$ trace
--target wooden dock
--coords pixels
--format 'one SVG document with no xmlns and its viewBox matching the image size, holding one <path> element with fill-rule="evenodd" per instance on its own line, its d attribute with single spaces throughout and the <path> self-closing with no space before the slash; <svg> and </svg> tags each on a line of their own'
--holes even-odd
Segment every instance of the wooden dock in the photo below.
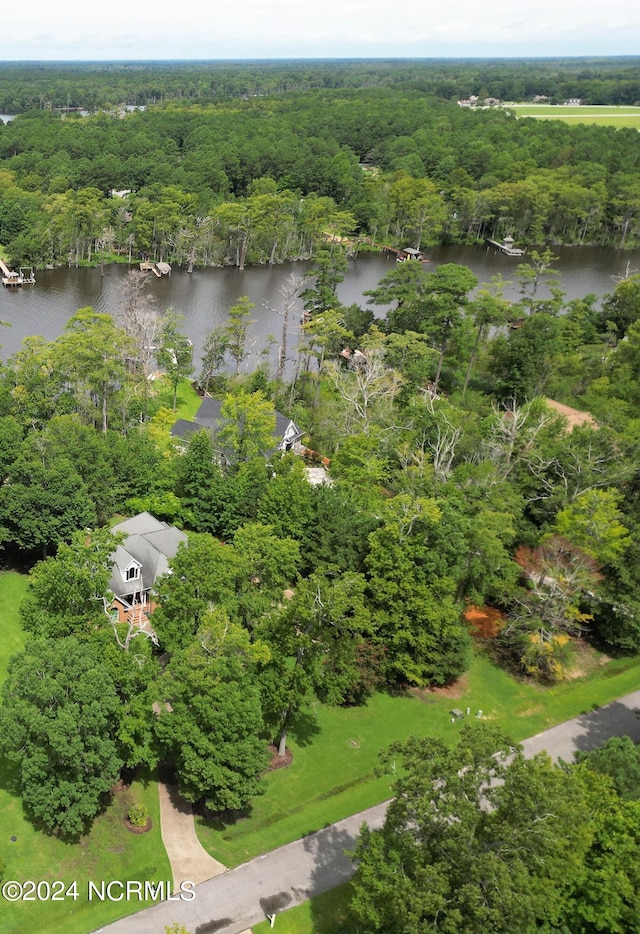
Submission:
<svg viewBox="0 0 640 934">
<path fill-rule="evenodd" d="M 0 258 L 0 270 L 2 274 L 2 284 L 6 287 L 14 287 L 23 285 L 23 278 L 19 273 L 9 269 L 4 262 Z"/>
<path fill-rule="evenodd" d="M 30 267 L 29 271 L 21 267 L 19 274 L 22 278 L 24 284 L 35 284 L 36 280 L 34 272 L 33 267 Z"/>
<path fill-rule="evenodd" d="M 9 269 L 5 263 L 0 258 L 0 272 L 2 276 L 2 284 L 6 287 L 19 287 L 25 284 L 35 284 L 36 280 L 32 266 L 27 273 L 21 266 L 19 272 Z"/>
<path fill-rule="evenodd" d="M 524 255 L 526 251 L 523 249 L 513 247 L 514 240 L 510 237 L 505 237 L 502 243 L 485 237 L 486 242 L 504 254 L 510 256 L 520 256 Z"/>
<path fill-rule="evenodd" d="M 155 263 L 148 261 L 140 262 L 140 271 L 145 272 L 152 272 L 158 279 L 164 275 L 171 275 L 172 268 L 168 263 L 160 262 Z"/>
</svg>

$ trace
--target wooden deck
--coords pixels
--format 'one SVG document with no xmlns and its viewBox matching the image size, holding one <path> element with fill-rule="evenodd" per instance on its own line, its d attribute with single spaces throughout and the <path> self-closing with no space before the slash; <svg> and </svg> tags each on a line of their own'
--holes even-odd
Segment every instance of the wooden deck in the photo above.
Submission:
<svg viewBox="0 0 640 934">
<path fill-rule="evenodd" d="M 509 256 L 521 256 L 525 255 L 526 250 L 518 248 L 514 248 L 512 244 L 513 242 L 510 238 L 506 238 L 502 243 L 489 238 L 485 238 L 487 244 L 491 245 L 496 249 Z"/>
<path fill-rule="evenodd" d="M 152 272 L 155 276 L 159 278 L 165 275 L 171 275 L 172 268 L 168 263 L 162 262 L 158 262 L 156 263 L 148 261 L 140 262 L 140 271 L 145 272 Z"/>
<path fill-rule="evenodd" d="M 17 272 L 8 268 L 6 264 L 0 258 L 0 271 L 2 275 L 2 284 L 6 287 L 18 287 L 24 284 L 35 284 L 35 276 L 32 268 L 27 272 L 22 268 Z"/>
<path fill-rule="evenodd" d="M 4 262 L 5 261 L 0 260 L 0 270 L 2 274 L 2 283 L 4 287 L 21 286 L 23 283 L 23 279 L 20 274 L 8 268 Z"/>
</svg>

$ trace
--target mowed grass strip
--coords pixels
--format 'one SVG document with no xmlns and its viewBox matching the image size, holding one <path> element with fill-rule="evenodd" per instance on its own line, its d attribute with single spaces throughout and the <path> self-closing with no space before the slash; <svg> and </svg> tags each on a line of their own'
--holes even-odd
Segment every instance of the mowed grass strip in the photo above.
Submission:
<svg viewBox="0 0 640 934">
<path fill-rule="evenodd" d="M 626 127 L 640 130 L 640 107 L 627 106 L 623 107 L 608 106 L 585 106 L 518 104 L 507 104 L 504 109 L 512 111 L 520 118 L 531 117 L 538 119 L 552 119 L 561 120 L 571 124 L 581 123 L 612 126 L 618 128 Z"/>
<path fill-rule="evenodd" d="M 255 799 L 250 815 L 234 822 L 214 821 L 197 818 L 196 825 L 200 840 L 212 855 L 231 867 L 387 799 L 391 794 L 391 776 L 375 776 L 380 753 L 395 740 L 404 740 L 412 734 L 438 736 L 453 742 L 463 721 L 452 723 L 450 710 L 470 708 L 471 721 L 480 709 L 484 718 L 500 724 L 518 741 L 637 689 L 640 683 L 640 658 L 599 661 L 585 677 L 547 688 L 520 681 L 494 665 L 486 654 L 480 651 L 455 692 L 408 692 L 394 697 L 383 692 L 372 697 L 367 706 L 347 709 L 327 707 L 318 703 L 298 721 L 290 733 L 289 744 L 294 756 L 292 765 L 266 775 L 267 793 Z"/>
<path fill-rule="evenodd" d="M 29 582 L 28 575 L 16 572 L 4 571 L 0 573 L 0 684 L 4 682 L 7 672 L 8 663 L 11 657 L 22 651 L 27 637 L 20 624 L 19 608 L 27 593 Z"/>
<path fill-rule="evenodd" d="M 135 901 L 87 900 L 88 882 L 140 880 L 172 880 L 170 867 L 160 836 L 159 805 L 157 782 L 148 776 L 135 782 L 130 787 L 118 792 L 105 812 L 97 818 L 90 833 L 75 844 L 69 844 L 35 829 L 24 813 L 20 797 L 17 768 L 0 756 L 0 854 L 6 865 L 4 880 L 43 882 L 40 894 L 47 895 L 46 885 L 60 879 L 67 888 L 76 880 L 78 899 L 65 898 L 61 901 L 2 902 L 0 913 L 0 934 L 21 934 L 25 932 L 46 932 L 50 934 L 84 934 L 146 905 Z M 20 627 L 19 607 L 28 587 L 28 576 L 11 572 L 1 572 L 0 581 L 0 682 L 5 680 L 9 658 L 22 650 L 27 637 Z M 146 834 L 133 834 L 125 828 L 124 817 L 133 803 L 145 804 L 152 818 L 152 829 Z"/>
<path fill-rule="evenodd" d="M 349 904 L 352 893 L 352 886 L 348 883 L 311 899 L 298 906 L 278 914 L 274 926 L 279 934 L 344 934 L 348 934 Z M 252 927 L 253 934 L 265 934 L 272 929 L 269 921 L 266 920 Z"/>
</svg>

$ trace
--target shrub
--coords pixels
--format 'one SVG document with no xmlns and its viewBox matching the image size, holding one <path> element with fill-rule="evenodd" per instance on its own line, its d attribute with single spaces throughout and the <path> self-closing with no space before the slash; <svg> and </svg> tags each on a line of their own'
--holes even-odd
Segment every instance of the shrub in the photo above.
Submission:
<svg viewBox="0 0 640 934">
<path fill-rule="evenodd" d="M 149 811 L 143 804 L 134 804 L 129 810 L 127 815 L 129 822 L 132 826 L 141 828 L 147 825 L 149 818 Z"/>
</svg>

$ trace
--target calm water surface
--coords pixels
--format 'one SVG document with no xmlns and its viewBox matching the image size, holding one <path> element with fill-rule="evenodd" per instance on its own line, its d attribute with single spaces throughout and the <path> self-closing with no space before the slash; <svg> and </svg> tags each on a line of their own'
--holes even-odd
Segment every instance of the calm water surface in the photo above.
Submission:
<svg viewBox="0 0 640 934">
<path fill-rule="evenodd" d="M 283 319 L 272 309 L 281 307 L 282 301 L 279 291 L 291 274 L 303 275 L 312 263 L 300 262 L 274 266 L 252 267 L 240 272 L 234 268 L 198 270 L 190 274 L 175 268 L 171 276 L 160 279 L 149 275 L 149 293 L 155 296 L 159 310 L 171 308 L 183 316 L 183 328 L 193 342 L 195 362 L 199 365 L 203 340 L 212 327 L 225 323 L 229 307 L 241 296 L 248 295 L 255 305 L 249 337 L 252 353 L 248 366 L 254 365 L 269 336 L 280 337 Z M 62 268 L 37 271 L 37 284 L 13 290 L 0 289 L 0 318 L 12 326 L 0 329 L 1 354 L 4 358 L 18 350 L 24 336 L 38 334 L 50 340 L 59 336 L 68 320 L 79 308 L 91 306 L 100 312 L 119 313 L 122 300 L 120 290 L 127 271 L 125 266 L 106 266 L 102 277 L 99 269 Z M 555 265 L 561 275 L 561 286 L 568 298 L 580 298 L 591 292 L 601 297 L 615 288 L 614 276 L 624 274 L 628 261 L 632 271 L 640 268 L 640 251 L 620 251 L 586 247 L 555 249 L 559 259 Z M 520 260 L 482 247 L 447 247 L 430 250 L 428 270 L 446 262 L 460 263 L 470 267 L 483 284 L 499 273 L 506 279 L 513 276 Z M 351 261 L 344 281 L 338 289 L 339 297 L 344 304 L 367 302 L 362 293 L 376 286 L 380 279 L 396 265 L 393 258 L 380 254 L 365 254 Z M 300 315 L 293 314 L 289 346 L 293 349 Z M 504 292 L 510 298 L 518 298 L 517 286 Z"/>
</svg>

